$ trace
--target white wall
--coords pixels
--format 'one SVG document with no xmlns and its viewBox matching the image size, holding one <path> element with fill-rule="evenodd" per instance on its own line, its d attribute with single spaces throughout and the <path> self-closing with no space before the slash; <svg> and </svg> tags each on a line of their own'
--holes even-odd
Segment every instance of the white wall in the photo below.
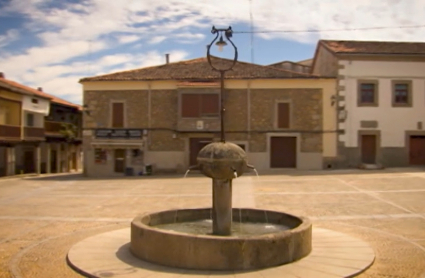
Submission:
<svg viewBox="0 0 425 278">
<path fill-rule="evenodd" d="M 34 125 L 31 127 L 43 128 L 44 126 L 44 114 L 32 112 L 25 111 L 24 114 L 24 119 L 23 117 L 24 122 L 24 126 L 28 126 L 27 119 L 27 114 L 33 114 L 34 120 Z"/>
<path fill-rule="evenodd" d="M 50 101 L 46 99 L 39 98 L 35 96 L 23 96 L 22 103 L 22 109 L 26 111 L 38 113 L 40 113 L 46 116 L 49 114 L 50 105 Z"/>
<path fill-rule="evenodd" d="M 405 130 L 417 130 L 417 122 L 425 122 L 425 62 L 395 62 L 373 61 L 340 61 L 339 63 L 346 68 L 340 69 L 339 74 L 346 76 L 340 82 L 339 86 L 345 86 L 345 91 L 339 93 L 345 96 L 345 105 L 347 112 L 347 118 L 345 123 L 340 124 L 340 128 L 344 128 L 347 133 L 339 136 L 340 140 L 344 142 L 347 147 L 358 147 L 358 130 L 361 129 L 360 121 L 378 121 L 378 126 L 377 130 L 381 130 L 381 147 L 404 147 L 405 143 Z M 379 102 L 379 107 L 357 107 L 357 79 L 370 79 L 379 81 L 378 90 Z M 396 79 L 408 80 L 412 80 L 412 85 L 413 107 L 392 107 L 392 95 L 391 80 L 398 80 Z"/>
</svg>

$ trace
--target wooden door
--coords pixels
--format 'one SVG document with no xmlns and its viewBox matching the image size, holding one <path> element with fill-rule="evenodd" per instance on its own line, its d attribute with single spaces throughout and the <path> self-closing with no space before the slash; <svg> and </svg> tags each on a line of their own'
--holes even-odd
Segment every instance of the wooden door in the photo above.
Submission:
<svg viewBox="0 0 425 278">
<path fill-rule="evenodd" d="M 34 151 L 32 150 L 25 150 L 24 153 L 24 164 L 23 162 L 24 169 L 24 173 L 31 173 L 35 172 L 35 164 Z"/>
<path fill-rule="evenodd" d="M 114 171 L 118 173 L 124 173 L 125 167 L 125 156 L 126 150 L 124 149 L 115 149 L 114 152 Z"/>
<path fill-rule="evenodd" d="M 74 152 L 72 154 L 72 169 L 74 170 L 78 170 L 77 163 L 77 154 L 78 153 Z"/>
<path fill-rule="evenodd" d="M 198 165 L 197 164 L 197 159 L 196 159 L 198 154 L 201 149 L 212 141 L 211 138 L 190 138 L 189 147 L 189 162 L 190 166 Z"/>
<path fill-rule="evenodd" d="M 425 165 L 425 136 L 411 136 L 409 141 L 409 161 L 410 165 Z"/>
<path fill-rule="evenodd" d="M 51 150 L 50 158 L 51 160 L 50 162 L 51 166 L 50 164 L 51 173 L 57 173 L 58 169 L 57 168 L 57 151 L 55 150 Z"/>
<path fill-rule="evenodd" d="M 296 168 L 297 156 L 296 137 L 270 137 L 270 168 Z"/>
<path fill-rule="evenodd" d="M 375 164 L 376 162 L 376 136 L 374 135 L 362 135 L 361 138 L 361 155 L 362 163 L 369 164 Z"/>
<path fill-rule="evenodd" d="M 6 147 L 4 147 L 2 151 L 3 151 L 3 157 L 0 157 L 0 176 L 7 176 L 9 164 L 8 157 L 8 148 Z M 1 154 L 1 149 L 0 152 Z M 0 148 L 2 148 L 1 146 Z"/>
</svg>

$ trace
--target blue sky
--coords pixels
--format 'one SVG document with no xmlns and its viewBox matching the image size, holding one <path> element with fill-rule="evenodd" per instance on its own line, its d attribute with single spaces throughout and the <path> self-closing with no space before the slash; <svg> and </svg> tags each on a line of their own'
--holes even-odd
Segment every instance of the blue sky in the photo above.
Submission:
<svg viewBox="0 0 425 278">
<path fill-rule="evenodd" d="M 45 0 L 0 0 L 0 70 L 8 78 L 32 87 L 43 87 L 44 91 L 76 103 L 81 103 L 82 90 L 78 80 L 83 77 L 155 65 L 164 64 L 164 53 L 170 53 L 171 62 L 206 56 L 206 46 L 214 38 L 210 31 L 213 24 L 220 29 L 231 25 L 235 32 L 233 39 L 239 50 L 239 60 L 261 64 L 269 64 L 285 60 L 297 61 L 313 57 L 317 39 L 416 41 L 425 41 L 425 27 L 346 31 L 256 33 L 252 35 L 236 31 L 251 31 L 251 22 L 255 31 L 312 30 L 346 29 L 372 27 L 425 25 L 425 0 L 417 0 L 242 0 L 223 1 L 213 0 Z"/>
</svg>

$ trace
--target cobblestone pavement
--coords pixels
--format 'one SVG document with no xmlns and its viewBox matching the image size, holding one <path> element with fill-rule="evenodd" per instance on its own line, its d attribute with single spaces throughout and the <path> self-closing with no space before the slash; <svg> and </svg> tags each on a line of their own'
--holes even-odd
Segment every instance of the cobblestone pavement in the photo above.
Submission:
<svg viewBox="0 0 425 278">
<path fill-rule="evenodd" d="M 89 236 L 108 231 L 128 227 L 132 218 L 141 213 L 167 209 L 203 207 L 211 206 L 211 188 L 209 179 L 195 174 L 185 179 L 180 176 L 140 177 L 105 179 L 87 179 L 78 174 L 20 179 L 0 179 L 0 277 L 81 277 L 66 265 L 66 252 L 76 243 Z M 399 168 L 380 171 L 366 171 L 354 170 L 302 172 L 297 171 L 261 173 L 259 178 L 249 174 L 237 179 L 233 182 L 234 207 L 253 207 L 281 211 L 306 216 L 313 220 L 313 226 L 340 231 L 364 240 L 376 251 L 376 260 L 372 267 L 358 277 L 425 277 L 425 169 Z"/>
</svg>

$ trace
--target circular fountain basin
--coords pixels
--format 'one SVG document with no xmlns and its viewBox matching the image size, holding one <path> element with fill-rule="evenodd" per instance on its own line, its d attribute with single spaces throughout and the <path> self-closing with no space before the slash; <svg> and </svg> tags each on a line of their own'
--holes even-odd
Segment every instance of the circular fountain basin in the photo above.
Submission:
<svg viewBox="0 0 425 278">
<path fill-rule="evenodd" d="M 240 230 L 236 224 L 236 235 L 226 236 L 217 236 L 204 233 L 205 229 L 200 230 L 187 228 L 200 223 L 204 227 L 211 217 L 211 208 L 172 210 L 142 215 L 132 220 L 131 227 L 131 237 L 130 250 L 136 257 L 149 262 L 172 267 L 201 270 L 244 270 L 265 268 L 289 263 L 300 259 L 308 255 L 312 248 L 312 224 L 307 218 L 299 217 L 279 212 L 254 209 L 233 209 L 233 223 L 239 223 Z M 255 226 L 260 227 L 257 232 L 244 233 L 242 229 L 245 225 L 249 227 Z M 172 227 L 177 224 L 177 228 Z"/>
</svg>

